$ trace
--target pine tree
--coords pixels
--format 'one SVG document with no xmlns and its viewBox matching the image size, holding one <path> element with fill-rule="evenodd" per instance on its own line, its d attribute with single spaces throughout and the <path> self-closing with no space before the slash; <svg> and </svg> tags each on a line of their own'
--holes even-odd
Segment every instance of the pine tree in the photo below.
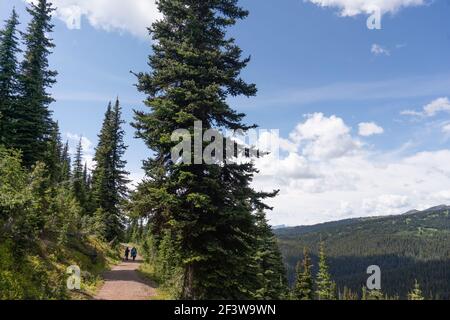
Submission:
<svg viewBox="0 0 450 320">
<path fill-rule="evenodd" d="M 326 258 L 324 244 L 325 243 L 321 242 L 319 252 L 319 270 L 316 279 L 316 295 L 318 300 L 336 300 L 336 286 L 334 282 L 333 282 L 329 273 Z"/>
<path fill-rule="evenodd" d="M 425 300 L 424 296 L 423 295 L 422 291 L 420 287 L 420 285 L 416 279 L 415 282 L 414 288 L 408 295 L 408 300 Z"/>
<path fill-rule="evenodd" d="M 0 143 L 10 147 L 14 138 L 14 126 L 18 120 L 14 118 L 13 109 L 17 107 L 18 83 L 18 64 L 17 55 L 20 51 L 19 46 L 19 41 L 17 35 L 17 26 L 19 25 L 18 16 L 15 10 L 13 10 L 10 18 L 6 22 L 5 30 L 0 30 Z"/>
<path fill-rule="evenodd" d="M 61 158 L 61 182 L 66 182 L 70 181 L 71 175 L 71 161 L 69 149 L 69 145 L 68 141 L 67 141 L 63 148 Z"/>
<path fill-rule="evenodd" d="M 96 149 L 95 157 L 96 167 L 93 173 L 93 197 L 97 207 L 102 209 L 104 219 L 105 231 L 105 238 L 110 241 L 115 238 L 122 238 L 124 229 L 123 222 L 123 215 L 120 207 L 127 196 L 127 183 L 129 182 L 127 178 L 128 172 L 125 171 L 126 162 L 123 158 L 126 148 L 123 141 L 124 133 L 122 126 L 124 122 L 121 119 L 121 110 L 119 100 L 117 100 L 113 108 L 109 103 L 101 131 L 99 135 L 99 143 Z"/>
<path fill-rule="evenodd" d="M 58 123 L 53 123 L 52 129 L 46 152 L 45 158 L 45 162 L 50 179 L 50 183 L 53 185 L 62 182 L 63 166 L 63 155 L 64 149 L 61 140 Z"/>
<path fill-rule="evenodd" d="M 255 254 L 257 265 L 257 271 L 260 276 L 261 288 L 258 292 L 258 299 L 271 300 L 277 300 L 286 298 L 288 290 L 286 271 L 283 262 L 281 253 L 279 249 L 277 240 L 271 228 L 268 223 L 264 212 L 260 211 L 257 215 L 257 226 L 258 230 L 257 235 L 258 243 Z"/>
<path fill-rule="evenodd" d="M 88 167 L 88 163 L 86 162 L 84 166 L 83 175 L 84 188 L 86 197 L 85 208 L 87 214 L 92 215 L 94 214 L 97 208 L 96 207 L 94 198 L 93 189 L 92 175 L 91 171 Z"/>
<path fill-rule="evenodd" d="M 314 286 L 312 272 L 312 263 L 309 254 L 308 249 L 304 247 L 303 261 L 298 263 L 297 268 L 297 277 L 295 285 L 293 292 L 293 297 L 297 300 L 314 300 Z"/>
<path fill-rule="evenodd" d="M 52 32 L 53 28 L 51 21 L 51 15 L 54 10 L 50 2 L 46 0 L 40 0 L 35 3 L 31 3 L 27 9 L 28 13 L 32 16 L 24 37 L 26 48 L 19 78 L 20 102 L 14 110 L 14 117 L 20 120 L 15 129 L 15 136 L 14 147 L 21 150 L 23 155 L 24 165 L 30 167 L 37 161 L 44 159 L 53 125 L 51 118 L 51 113 L 48 107 L 53 100 L 47 91 L 55 82 L 56 72 L 49 70 L 48 57 L 54 45 L 48 35 Z"/>
<path fill-rule="evenodd" d="M 112 111 L 112 163 L 111 168 L 113 183 L 113 189 L 116 195 L 116 201 L 115 206 L 118 207 L 122 201 L 128 197 L 128 189 L 127 185 L 130 181 L 128 178 L 129 173 L 125 170 L 127 162 L 123 160 L 127 147 L 124 142 L 125 131 L 123 130 L 123 126 L 126 122 L 122 120 L 122 112 L 119 100 L 117 98 Z"/>
<path fill-rule="evenodd" d="M 82 138 L 81 138 L 78 144 L 74 161 L 72 180 L 72 191 L 75 198 L 78 202 L 80 206 L 84 209 L 84 214 L 86 214 L 87 201 L 85 183 L 83 157 Z"/>
<path fill-rule="evenodd" d="M 155 239 L 159 242 L 166 229 L 170 229 L 180 241 L 180 263 L 184 272 L 181 297 L 187 299 L 239 299 L 252 298 L 258 287 L 258 281 L 255 275 L 248 275 L 248 266 L 252 264 L 256 241 L 255 211 L 269 209 L 262 200 L 276 193 L 257 193 L 249 186 L 256 171 L 252 163 L 230 163 L 218 160 L 216 164 L 200 164 L 178 163 L 171 162 L 171 150 L 177 143 L 170 140 L 173 131 L 180 128 L 187 129 L 194 138 L 194 121 L 201 121 L 203 132 L 211 128 L 219 128 L 245 131 L 256 126 L 243 125 L 244 114 L 240 114 L 231 109 L 227 102 L 229 96 L 253 96 L 257 92 L 255 85 L 247 83 L 238 76 L 249 62 L 249 58 L 241 59 L 242 50 L 234 43 L 234 39 L 227 39 L 226 34 L 228 28 L 247 16 L 248 12 L 239 7 L 236 0 L 159 0 L 158 7 L 164 17 L 152 25 L 151 32 L 155 41 L 150 59 L 151 72 L 138 74 L 138 90 L 148 95 L 146 105 L 150 108 L 150 112 L 136 112 L 134 125 L 138 135 L 153 152 L 154 156 L 144 163 L 148 182 L 139 188 L 140 193 L 139 206 L 150 208 L 144 214 L 152 223 Z"/>
<path fill-rule="evenodd" d="M 112 106 L 109 102 L 100 133 L 98 136 L 99 142 L 95 150 L 94 160 L 96 164 L 93 174 L 93 190 L 96 201 L 97 207 L 100 207 L 109 205 L 110 195 L 111 191 L 107 172 L 111 165 L 112 125 Z"/>
<path fill-rule="evenodd" d="M 90 187 L 90 181 L 89 172 L 87 164 L 87 162 L 85 162 L 83 170 L 83 181 L 85 189 L 88 190 Z"/>
</svg>

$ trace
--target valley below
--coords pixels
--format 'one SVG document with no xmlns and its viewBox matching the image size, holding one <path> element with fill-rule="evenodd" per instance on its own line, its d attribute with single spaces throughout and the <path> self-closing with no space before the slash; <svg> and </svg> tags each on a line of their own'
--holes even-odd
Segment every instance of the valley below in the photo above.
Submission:
<svg viewBox="0 0 450 320">
<path fill-rule="evenodd" d="M 316 225 L 275 229 L 287 269 L 289 282 L 292 284 L 295 279 L 295 269 L 297 264 L 303 257 L 303 251 L 305 247 L 310 249 L 315 272 L 317 268 L 317 256 L 320 240 L 324 242 L 332 276 L 340 292 L 346 287 L 354 292 L 360 293 L 368 278 L 367 268 L 372 265 L 378 265 L 381 269 L 381 291 L 389 296 L 405 299 L 416 281 L 421 285 L 425 297 L 429 299 L 450 299 L 450 206 L 439 206 L 422 211 L 411 211 L 402 215 L 344 220 Z"/>
</svg>

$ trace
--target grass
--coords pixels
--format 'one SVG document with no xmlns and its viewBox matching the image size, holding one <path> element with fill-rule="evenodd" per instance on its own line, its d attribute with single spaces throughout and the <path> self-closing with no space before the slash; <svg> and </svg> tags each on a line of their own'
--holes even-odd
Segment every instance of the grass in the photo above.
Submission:
<svg viewBox="0 0 450 320">
<path fill-rule="evenodd" d="M 144 262 L 140 267 L 138 271 L 139 274 L 143 277 L 151 281 L 156 291 L 156 295 L 152 297 L 151 296 L 151 300 L 172 300 L 174 299 L 170 289 L 166 288 L 165 287 L 161 285 L 161 281 L 160 280 L 157 276 L 156 274 L 154 265 L 151 264 L 147 262 Z"/>
<path fill-rule="evenodd" d="M 56 300 L 64 300 L 68 299 L 81 300 L 93 299 L 102 282 L 101 274 L 119 261 L 119 253 L 107 244 L 94 237 L 88 237 L 83 240 L 73 237 L 68 240 L 66 244 L 60 245 L 50 239 L 39 240 L 25 255 L 19 258 L 15 256 L 12 243 L 7 241 L 0 243 L 0 299 Z M 79 266 L 81 270 L 81 289 L 76 291 L 68 291 L 66 284 L 68 276 L 67 268 L 74 265 Z"/>
<path fill-rule="evenodd" d="M 69 249 L 68 256 L 72 258 L 65 262 L 65 266 L 70 265 L 78 265 L 81 270 L 81 274 L 82 278 L 80 291 L 74 291 L 70 292 L 71 298 L 73 300 L 80 300 L 93 299 L 93 298 L 104 283 L 103 279 L 101 275 L 104 271 L 110 270 L 112 266 L 120 262 L 120 247 L 112 248 L 106 243 L 94 237 L 89 237 L 87 243 L 84 244 L 84 249 L 76 248 Z"/>
</svg>

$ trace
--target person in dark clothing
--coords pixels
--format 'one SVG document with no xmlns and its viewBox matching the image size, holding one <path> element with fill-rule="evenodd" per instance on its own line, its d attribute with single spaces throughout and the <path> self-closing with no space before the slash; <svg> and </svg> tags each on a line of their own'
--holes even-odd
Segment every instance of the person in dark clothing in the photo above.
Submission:
<svg viewBox="0 0 450 320">
<path fill-rule="evenodd" d="M 125 258 L 128 262 L 129 258 L 130 251 L 129 247 L 126 247 L 125 252 Z"/>
<path fill-rule="evenodd" d="M 134 246 L 131 250 L 131 256 L 133 259 L 134 262 L 137 256 L 137 250 Z"/>
</svg>

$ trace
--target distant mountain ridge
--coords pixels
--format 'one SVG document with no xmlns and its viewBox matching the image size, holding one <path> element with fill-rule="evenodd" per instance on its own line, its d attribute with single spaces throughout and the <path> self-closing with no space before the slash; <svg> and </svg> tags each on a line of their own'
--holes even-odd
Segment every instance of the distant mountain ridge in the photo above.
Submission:
<svg viewBox="0 0 450 320">
<path fill-rule="evenodd" d="M 431 212 L 450 210 L 450 205 L 439 205 L 421 211 L 414 209 L 409 211 L 402 214 L 395 215 L 379 216 L 375 216 L 355 218 L 351 218 L 333 221 L 321 223 L 313 225 L 290 226 L 282 225 L 274 226 L 273 229 L 277 231 L 274 232 L 278 235 L 289 233 L 294 230 L 298 232 L 310 232 L 314 230 L 321 230 L 328 227 L 334 227 L 340 225 L 344 225 L 357 223 L 369 220 L 383 219 L 390 218 L 405 216 L 405 215 L 424 214 Z"/>
<path fill-rule="evenodd" d="M 315 262 L 318 245 L 321 238 L 325 243 L 331 271 L 338 285 L 342 290 L 345 285 L 355 291 L 359 291 L 366 281 L 368 276 L 365 271 L 369 265 L 379 265 L 382 271 L 382 288 L 386 293 L 404 298 L 416 279 L 421 283 L 424 293 L 431 297 L 450 298 L 450 205 L 442 205 L 420 211 L 414 210 L 398 215 L 350 219 L 324 223 L 316 225 L 284 228 L 273 230 L 279 239 L 280 246 L 287 266 L 289 279 L 293 281 L 295 275 L 294 271 L 297 263 L 302 257 L 303 247 L 311 248 Z"/>
</svg>

